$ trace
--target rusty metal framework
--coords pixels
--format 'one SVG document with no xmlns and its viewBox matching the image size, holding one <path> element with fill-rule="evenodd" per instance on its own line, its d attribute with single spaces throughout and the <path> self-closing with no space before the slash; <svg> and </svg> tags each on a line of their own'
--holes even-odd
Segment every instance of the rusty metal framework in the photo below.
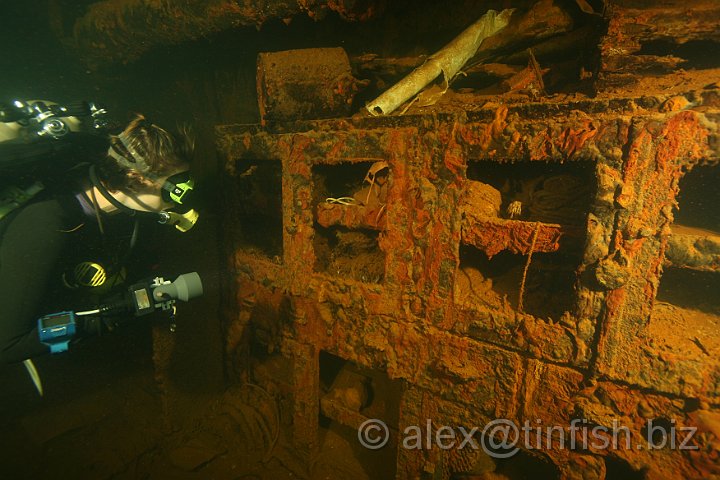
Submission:
<svg viewBox="0 0 720 480">
<path fill-rule="evenodd" d="M 292 398 L 295 441 L 311 450 L 317 437 L 321 350 L 404 382 L 398 430 L 431 417 L 451 425 L 480 425 L 499 417 L 519 421 L 542 419 L 545 424 L 567 425 L 576 414 L 602 425 L 621 416 L 640 438 L 644 416 L 667 417 L 687 425 L 698 425 L 685 404 L 692 399 L 715 405 L 720 398 L 719 363 L 699 350 L 675 352 L 655 332 L 674 337 L 682 327 L 671 324 L 653 328 L 653 323 L 672 320 L 657 315 L 656 297 L 672 222 L 672 207 L 684 169 L 718 161 L 716 108 L 661 112 L 671 99 L 649 97 L 531 105 L 488 105 L 475 111 L 384 118 L 306 122 L 287 132 L 254 131 L 228 125 L 217 129 L 229 174 L 241 175 L 237 163 L 276 164 L 276 191 L 282 191 L 281 228 L 277 231 L 283 254 L 266 256 L 232 238 L 239 304 L 228 331 L 242 332 L 258 309 L 272 313 L 269 341 L 292 366 L 285 388 Z M 478 218 L 459 204 L 472 182 L 465 173 L 478 162 L 496 162 L 520 171 L 533 162 L 549 165 L 586 163 L 596 185 L 583 228 L 531 221 Z M 487 296 L 462 295 L 463 245 L 475 245 L 491 258 L 490 247 L 527 254 L 537 224 L 545 247 L 535 251 L 560 252 L 576 237 L 582 252 L 566 292 L 549 293 L 550 300 L 568 293 L 572 298 L 561 317 L 545 318 L 520 310 L 512 300 L 488 306 Z M 391 179 L 382 227 L 372 221 L 352 218 L 357 206 L 334 205 L 333 214 L 319 213 L 313 170 L 322 165 L 338 169 L 380 158 L 389 163 Z M 370 283 L 316 268 L 318 230 L 334 225 L 376 231 L 383 272 L 381 282 Z M 657 456 L 649 452 L 611 452 L 635 467 L 679 472 L 694 468 L 710 468 L 712 457 Z M 547 453 L 569 479 L 580 463 L 602 468 L 602 456 L 553 451 Z M 409 478 L 441 460 L 400 451 L 400 478 Z M 337 417 L 357 428 L 363 416 L 338 412 Z M 227 351 L 234 353 L 244 339 L 230 334 Z"/>
<path fill-rule="evenodd" d="M 230 369 L 266 387 L 288 410 L 292 445 L 309 459 L 317 449 L 321 415 L 354 428 L 370 418 L 383 418 L 396 434 L 431 418 L 436 425 L 479 426 L 496 419 L 564 426 L 579 418 L 610 429 L 617 422 L 628 428 L 634 441 L 647 437 L 647 420 L 656 419 L 677 427 L 697 429 L 692 451 L 637 449 L 540 449 L 528 452 L 549 462 L 561 478 L 606 478 L 610 462 L 618 461 L 650 478 L 703 478 L 718 473 L 718 452 L 711 439 L 720 421 L 720 370 L 717 314 L 691 315 L 692 307 L 657 298 L 669 271 L 700 272 L 718 285 L 717 235 L 675 227 L 673 214 L 684 175 L 696 168 L 716 168 L 720 158 L 718 70 L 676 71 L 677 61 L 626 46 L 628 30 L 662 13 L 652 9 L 637 10 L 619 5 L 609 11 L 609 33 L 601 44 L 600 94 L 593 98 L 569 95 L 529 102 L 464 93 L 434 107 L 389 117 L 363 117 L 271 123 L 265 126 L 217 126 L 217 142 L 233 194 L 229 199 L 234 217 L 225 236 L 235 280 L 228 305 L 227 352 Z M 475 461 L 451 451 L 397 448 L 397 478 L 448 478 Z M 385 196 L 374 205 L 330 201 L 345 196 L 349 177 L 359 179 L 378 162 L 386 162 L 389 171 Z M 376 385 L 375 399 L 343 400 L 324 379 L 333 362 L 350 363 L 355 384 Z M 634 69 L 669 62 L 674 66 L 663 75 L 649 78 L 631 74 Z M 675 20 L 667 20 L 645 37 L 654 39 L 677 31 Z M 678 252 L 691 244 L 697 262 Z M 531 432 L 532 441 L 546 442 L 542 434 Z"/>
</svg>

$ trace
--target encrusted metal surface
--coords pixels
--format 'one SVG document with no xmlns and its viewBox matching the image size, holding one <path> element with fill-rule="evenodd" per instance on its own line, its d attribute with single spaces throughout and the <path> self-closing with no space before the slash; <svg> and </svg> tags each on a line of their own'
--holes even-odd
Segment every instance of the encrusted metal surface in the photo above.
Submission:
<svg viewBox="0 0 720 480">
<path fill-rule="evenodd" d="M 352 0 L 268 0 L 256 1 L 218 0 L 214 1 L 192 0 L 182 2 L 151 0 L 102 0 L 91 5 L 86 13 L 74 23 L 73 39 L 84 60 L 90 65 L 103 65 L 132 62 L 154 48 L 176 44 L 210 35 L 231 28 L 249 26 L 258 27 L 271 19 L 286 19 L 303 14 L 314 18 L 322 16 L 328 12 L 334 12 L 348 20 L 366 20 L 375 14 L 377 6 L 374 2 L 356 2 Z"/>
<path fill-rule="evenodd" d="M 281 162 L 283 199 L 283 256 L 272 259 L 232 239 L 239 308 L 233 329 L 242 330 L 255 308 L 276 310 L 268 344 L 285 358 L 303 362 L 302 373 L 288 381 L 295 404 L 295 419 L 303 425 L 295 440 L 311 449 L 314 442 L 320 394 L 304 384 L 319 374 L 318 352 L 322 350 L 407 383 L 401 415 L 406 426 L 430 417 L 438 424 L 479 425 L 500 416 L 517 422 L 542 420 L 545 425 L 566 425 L 578 415 L 603 426 L 619 419 L 640 439 L 645 419 L 662 417 L 709 432 L 706 419 L 720 401 L 720 362 L 697 351 L 674 357 L 653 338 L 648 327 L 661 274 L 679 180 L 689 167 L 718 163 L 718 112 L 714 105 L 664 112 L 665 97 L 640 97 L 509 105 L 477 99 L 483 107 L 473 111 L 448 109 L 397 117 L 341 119 L 278 125 L 267 131 L 227 125 L 216 129 L 229 175 L 240 175 L 239 162 Z M 468 181 L 467 174 L 478 161 L 523 169 L 531 165 L 588 165 L 596 186 L 581 227 L 477 216 L 477 229 L 466 207 L 458 208 Z M 464 262 L 462 244 L 475 244 L 490 258 L 507 248 L 526 258 L 535 228 L 539 230 L 535 252 L 564 252 L 564 244 L 553 239 L 565 228 L 581 252 L 569 267 L 573 273 L 565 291 L 552 292 L 551 300 L 568 295 L 567 308 L 552 317 L 518 309 L 519 276 L 514 291 L 499 291 L 499 281 L 479 288 L 489 279 Z M 637 469 L 645 468 L 653 479 L 717 474 L 716 453 L 707 436 L 697 435 L 698 454 L 628 450 L 574 452 L 555 450 L 543 452 L 557 467 L 563 478 L 575 478 L 581 464 L 588 478 L 604 478 L 603 456 L 612 456 Z M 368 283 L 317 267 L 319 229 L 336 225 L 380 231 L 376 246 L 382 253 L 384 273 L 381 283 Z M 379 160 L 389 163 L 390 179 L 382 220 L 354 207 L 322 204 L 317 167 L 326 164 L 325 173 Z M 437 460 L 438 452 L 400 453 L 398 478 L 411 478 Z M 499 244 L 498 235 L 525 241 L 525 247 Z M 683 333 L 660 326 L 657 330 L 669 338 Z M 238 338 L 230 337 L 229 351 L 242 347 Z M 686 98 L 701 98 L 698 92 L 688 91 Z"/>
</svg>

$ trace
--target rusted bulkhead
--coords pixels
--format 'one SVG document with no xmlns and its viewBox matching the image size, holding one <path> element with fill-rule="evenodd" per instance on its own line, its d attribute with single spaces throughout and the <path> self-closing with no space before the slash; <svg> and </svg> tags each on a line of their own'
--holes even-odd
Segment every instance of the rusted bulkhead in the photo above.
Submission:
<svg viewBox="0 0 720 480">
<path fill-rule="evenodd" d="M 86 13 L 75 22 L 72 34 L 72 39 L 84 61 L 91 65 L 103 66 L 115 63 L 127 63 L 137 59 L 146 52 L 156 48 L 193 40 L 232 28 L 248 26 L 257 27 L 272 19 L 289 19 L 296 15 L 307 15 L 313 18 L 321 18 L 330 11 L 349 21 L 362 21 L 375 16 L 382 2 L 345 0 L 267 0 L 251 2 L 234 0 L 207 1 L 203 0 L 178 1 L 132 0 L 104 0 L 91 4 Z"/>
<path fill-rule="evenodd" d="M 603 426 L 620 417 L 640 439 L 646 417 L 671 419 L 679 425 L 704 428 L 697 416 L 711 417 L 720 398 L 720 362 L 700 349 L 676 352 L 678 343 L 696 341 L 715 349 L 715 333 L 679 341 L 677 319 L 654 307 L 672 223 L 672 209 L 684 169 L 717 163 L 718 111 L 711 107 L 661 113 L 664 98 L 633 99 L 509 106 L 488 104 L 480 110 L 385 118 L 307 122 L 286 132 L 255 131 L 229 126 L 217 129 L 228 172 L 240 186 L 264 168 L 276 168 L 273 191 L 282 192 L 282 204 L 274 214 L 283 226 L 273 232 L 276 251 L 266 251 L 267 241 L 253 241 L 241 214 L 232 240 L 239 309 L 230 328 L 229 353 L 244 349 L 240 335 L 256 311 L 273 312 L 261 327 L 263 342 L 294 366 L 285 386 L 293 399 L 298 443 L 313 446 L 319 400 L 316 384 L 321 350 L 407 382 L 404 422 L 419 421 L 430 407 L 448 413 L 447 422 L 458 425 L 479 424 L 498 417 L 565 425 L 578 414 Z M 484 179 L 467 177 L 479 163 L 484 171 L 495 165 L 522 183 L 523 169 L 569 167 L 553 177 L 588 173 L 594 186 L 581 223 L 555 224 L 530 217 L 510 219 L 501 207 L 497 218 L 471 210 L 463 200 L 471 185 Z M 603 455 L 619 458 L 634 468 L 662 472 L 665 478 L 691 470 L 714 472 L 712 447 L 698 437 L 698 457 L 629 450 L 590 452 L 589 457 L 565 451 L 545 452 L 570 479 L 578 461 L 604 473 Z M 379 160 L 389 163 L 390 183 L 382 210 L 335 202 L 342 196 L 327 185 L 330 176 L 352 170 L 363 173 Z M 520 256 L 514 273 L 502 279 L 487 267 L 505 255 Z M 398 469 L 414 473 L 433 458 L 405 458 Z M 535 254 L 524 287 L 524 309 L 519 308 L 524 261 L 531 250 Z M 353 229 L 362 235 L 363 249 L 351 249 Z M 552 290 L 544 291 L 542 282 L 551 282 Z M 239 192 L 238 205 L 248 202 Z M 422 408 L 411 403 L 421 397 Z"/>
<path fill-rule="evenodd" d="M 227 348 L 229 369 L 266 387 L 288 410 L 286 421 L 294 447 L 311 457 L 317 448 L 320 413 L 353 429 L 369 418 L 382 418 L 398 433 L 417 425 L 480 427 L 498 419 L 535 426 L 568 426 L 577 423 L 626 431 L 631 444 L 614 448 L 524 448 L 526 455 L 551 468 L 557 478 L 708 478 L 719 474 L 720 390 L 720 318 L 717 231 L 675 221 L 696 208 L 696 218 L 715 214 L 685 200 L 684 185 L 695 172 L 714 172 L 720 159 L 719 67 L 711 65 L 700 69 L 631 76 L 622 64 L 668 61 L 656 38 L 677 36 L 671 21 L 655 24 L 643 48 L 619 48 L 640 13 L 620 2 L 608 10 L 610 31 L 600 46 L 602 67 L 596 95 L 561 94 L 539 98 L 461 92 L 431 108 L 410 108 L 405 115 L 280 122 L 266 128 L 228 125 L 216 128 L 236 219 L 226 233 L 230 266 L 237 277 L 228 307 Z M 471 471 L 480 458 L 454 450 L 397 448 L 397 478 L 448 478 Z M 381 383 L 378 376 L 402 385 L 395 404 L 379 393 L 371 401 L 361 385 Z M 649 426 L 664 425 L 676 448 L 647 449 Z M 355 368 L 329 390 L 324 382 L 331 361 L 347 362 Z M 544 430 L 529 430 L 530 445 L 552 444 Z M 642 14 L 654 19 L 659 13 L 647 6 Z M 644 59 L 651 46 L 658 55 Z"/>
</svg>

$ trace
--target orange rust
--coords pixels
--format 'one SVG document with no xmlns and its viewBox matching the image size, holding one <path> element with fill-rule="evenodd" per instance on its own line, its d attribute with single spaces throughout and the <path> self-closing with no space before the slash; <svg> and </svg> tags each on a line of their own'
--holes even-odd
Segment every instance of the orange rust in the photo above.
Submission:
<svg viewBox="0 0 720 480">
<path fill-rule="evenodd" d="M 546 132 L 541 132 L 530 139 L 528 143 L 529 151 L 531 160 L 541 160 L 549 158 L 551 156 L 553 148 L 553 141 L 551 135 Z"/>
<path fill-rule="evenodd" d="M 578 129 L 574 128 L 569 128 L 563 131 L 558 139 L 559 141 L 559 147 L 565 154 L 566 158 L 571 158 L 574 154 L 582 149 L 586 142 L 596 136 L 599 130 L 594 126 L 592 121 L 588 120 L 583 128 Z"/>
<path fill-rule="evenodd" d="M 293 319 L 279 329 L 286 355 L 301 356 L 304 345 L 323 350 L 377 374 L 404 380 L 401 415 L 405 422 L 416 422 L 421 414 L 454 424 L 484 423 L 496 416 L 564 425 L 579 415 L 601 426 L 618 417 L 639 437 L 648 416 L 677 419 L 679 424 L 694 424 L 687 411 L 695 401 L 717 402 L 715 363 L 697 363 L 703 352 L 691 341 L 681 349 L 668 348 L 653 334 L 674 331 L 656 311 L 654 303 L 664 252 L 663 226 L 677 190 L 678 171 L 707 150 L 709 139 L 692 111 L 668 114 L 636 112 L 632 119 L 596 105 L 587 118 L 567 111 L 527 119 L 522 116 L 545 111 L 540 104 L 527 109 L 495 104 L 490 111 L 456 116 L 422 116 L 414 128 L 396 128 L 413 122 L 410 118 L 328 121 L 305 125 L 307 132 L 274 135 L 276 145 L 249 145 L 271 156 L 282 150 L 284 195 L 292 201 L 282 207 L 287 245 L 278 274 L 262 268 L 242 276 L 242 282 L 265 282 L 292 297 Z M 494 150 L 499 160 L 511 162 L 583 160 L 596 163 L 588 170 L 597 173 L 599 186 L 590 209 L 591 221 L 572 232 L 559 225 L 542 225 L 536 244 L 538 272 L 549 265 L 564 267 L 535 279 L 534 289 L 562 274 L 572 248 L 585 251 L 578 269 L 568 269 L 570 302 L 558 315 L 520 314 L 516 308 L 518 281 L 501 270 L 522 268 L 534 224 L 479 215 L 479 202 L 461 200 L 467 183 L 466 172 L 476 158 L 486 159 Z M 318 207 L 317 219 L 308 201 L 314 194 L 310 170 L 300 165 L 304 162 L 342 169 L 344 161 L 365 158 L 387 160 L 391 173 L 387 212 L 376 226 L 366 212 L 356 218 L 341 206 Z M 312 244 L 317 222 L 350 230 L 383 228 L 376 245 L 384 254 L 385 278 L 377 286 L 316 269 Z M 692 458 L 671 453 L 664 457 L 645 451 L 610 452 L 594 448 L 581 453 L 555 450 L 546 455 L 566 479 L 581 466 L 597 479 L 608 457 L 636 468 L 647 466 L 650 477 L 666 473 L 675 478 L 694 467 L 706 468 L 708 455 Z M 418 477 L 426 463 L 406 451 L 398 454 L 398 467 Z M 503 215 L 508 199 L 499 181 L 492 214 Z M 317 410 L 317 393 L 293 392 Z M 527 163 L 519 163 L 516 178 L 509 174 L 507 180 L 523 180 Z M 561 290 L 553 291 L 548 303 L 560 303 Z M 258 380 L 273 386 L 279 380 L 266 376 Z M 313 439 L 319 431 L 311 430 L 297 435 Z M 702 339 L 702 346 L 712 353 L 713 345 Z"/>
<path fill-rule="evenodd" d="M 470 144 L 478 144 L 483 150 L 487 151 L 492 143 L 498 140 L 498 138 L 507 126 L 508 107 L 505 105 L 501 105 L 495 110 L 493 122 L 484 126 L 484 128 L 477 140 L 471 136 L 464 136 L 464 141 Z"/>
<path fill-rule="evenodd" d="M 453 128 L 449 135 L 447 142 L 447 147 L 444 153 L 444 164 L 458 179 L 462 179 L 462 173 L 465 167 L 465 161 L 464 151 L 456 139 L 456 134 L 458 127 L 458 123 L 453 123 Z"/>
<path fill-rule="evenodd" d="M 667 170 L 672 164 L 675 172 L 679 164 L 692 165 L 707 155 L 707 149 L 702 146 L 707 144 L 709 134 L 708 129 L 701 126 L 698 113 L 690 111 L 685 111 L 672 116 L 663 126 L 658 136 L 660 140 L 657 149 L 656 160 L 660 169 Z"/>
<path fill-rule="evenodd" d="M 367 228 L 375 230 L 384 230 L 387 219 L 385 205 L 376 208 L 372 208 L 360 205 L 343 205 L 323 203 L 317 206 L 317 222 L 322 226 L 327 227 L 339 225 L 351 228 Z"/>
<path fill-rule="evenodd" d="M 529 254 L 530 243 L 535 227 L 534 223 L 510 220 L 476 219 L 467 216 L 468 221 L 463 223 L 463 242 L 474 245 L 482 250 L 491 258 L 502 251 L 507 250 L 514 253 Z M 553 252 L 558 250 L 562 236 L 567 233 L 579 237 L 579 233 L 569 228 L 564 228 L 559 225 L 543 224 L 540 228 L 533 252 Z"/>
</svg>

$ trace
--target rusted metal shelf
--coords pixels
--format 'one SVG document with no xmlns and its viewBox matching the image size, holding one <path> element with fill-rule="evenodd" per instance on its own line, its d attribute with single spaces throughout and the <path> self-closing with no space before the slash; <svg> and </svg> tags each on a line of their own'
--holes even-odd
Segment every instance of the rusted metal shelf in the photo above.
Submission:
<svg viewBox="0 0 720 480">
<path fill-rule="evenodd" d="M 536 252 L 554 252 L 559 250 L 563 237 L 578 241 L 582 235 L 582 229 L 578 227 L 555 224 L 496 218 L 472 218 L 464 217 L 461 226 L 462 236 L 462 242 L 467 245 L 471 245 L 481 250 L 491 257 L 504 250 L 519 254 L 527 254 L 531 251 Z M 537 237 L 533 245 L 533 239 L 537 229 Z"/>
<path fill-rule="evenodd" d="M 328 203 L 324 202 L 317 205 L 317 214 L 316 219 L 319 224 L 324 227 L 337 226 L 343 226 L 349 228 L 362 228 L 381 231 L 385 229 L 386 225 L 386 209 L 384 205 L 379 207 L 369 207 L 361 205 L 347 205 L 335 203 Z"/>
<path fill-rule="evenodd" d="M 668 239 L 668 246 L 666 252 L 666 263 L 674 267 L 702 271 L 720 272 L 720 233 L 707 230 L 679 225 L 673 225 L 671 234 Z"/>
</svg>

